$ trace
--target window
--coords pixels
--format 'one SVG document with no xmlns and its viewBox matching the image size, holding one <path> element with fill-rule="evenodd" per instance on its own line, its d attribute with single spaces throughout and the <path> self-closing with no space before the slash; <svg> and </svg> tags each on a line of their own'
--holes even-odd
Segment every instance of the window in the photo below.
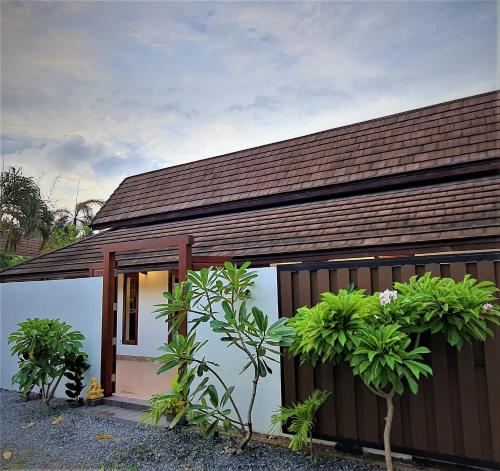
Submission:
<svg viewBox="0 0 500 471">
<path fill-rule="evenodd" d="M 123 314 L 122 337 L 122 343 L 124 344 L 137 345 L 138 337 L 138 299 L 139 277 L 139 273 L 128 273 L 124 275 L 124 299 Z"/>
</svg>

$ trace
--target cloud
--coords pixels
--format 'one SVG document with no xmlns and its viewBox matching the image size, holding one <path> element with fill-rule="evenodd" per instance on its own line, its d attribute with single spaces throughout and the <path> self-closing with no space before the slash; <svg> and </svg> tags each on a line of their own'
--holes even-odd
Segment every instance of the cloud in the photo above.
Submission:
<svg viewBox="0 0 500 471">
<path fill-rule="evenodd" d="M 1 134 L 1 150 L 3 154 L 12 154 L 21 152 L 26 149 L 41 149 L 45 147 L 51 140 L 40 138 L 34 138 L 29 136 L 17 135 Z"/>
<path fill-rule="evenodd" d="M 274 96 L 266 96 L 260 95 L 256 96 L 252 103 L 247 104 L 243 105 L 239 104 L 233 105 L 228 108 L 229 111 L 236 111 L 257 110 L 261 110 L 273 112 L 273 111 L 277 111 L 282 103 L 282 99 L 278 97 Z"/>
<path fill-rule="evenodd" d="M 140 173 L 151 170 L 155 168 L 155 163 L 152 161 L 144 157 L 135 155 L 124 157 L 113 156 L 105 157 L 92 164 L 92 167 L 95 173 L 105 177 L 116 176 L 124 177 L 130 175 Z"/>
<path fill-rule="evenodd" d="M 158 113 L 165 114 L 172 114 L 179 115 L 184 118 L 190 119 L 198 117 L 198 111 L 195 109 L 184 109 L 180 103 L 165 103 L 155 107 L 155 109 Z"/>
<path fill-rule="evenodd" d="M 109 158 L 113 157 L 102 143 L 89 143 L 81 136 L 73 136 L 51 148 L 49 158 L 51 158 L 55 163 L 57 167 L 63 171 L 73 171 L 78 168 L 82 163 L 91 162 L 104 157 Z"/>
<path fill-rule="evenodd" d="M 494 2 L 391 2 L 382 4 L 377 2 L 141 2 L 7 2 L 1 2 L 2 120 L 2 147 L 7 165 L 22 165 L 26 172 L 50 182 L 58 174 L 61 178 L 56 197 L 64 204 L 71 205 L 80 178 L 82 197 L 107 197 L 125 175 L 131 174 L 300 135 L 496 88 L 496 11 Z"/>
</svg>

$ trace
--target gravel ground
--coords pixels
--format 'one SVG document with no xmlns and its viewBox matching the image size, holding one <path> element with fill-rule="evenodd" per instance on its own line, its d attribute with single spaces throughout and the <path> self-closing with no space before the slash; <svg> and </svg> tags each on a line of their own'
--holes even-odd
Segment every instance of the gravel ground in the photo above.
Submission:
<svg viewBox="0 0 500 471">
<path fill-rule="evenodd" d="M 191 470 L 195 471 L 222 470 L 228 471 L 237 470 L 287 470 L 296 471 L 313 470 L 368 471 L 378 469 L 363 463 L 330 457 L 320 457 L 314 465 L 305 454 L 292 452 L 286 449 L 254 443 L 248 452 L 240 456 L 226 454 L 223 449 L 228 443 L 227 438 L 217 437 L 207 440 L 194 430 L 188 427 L 171 430 L 127 424 L 111 419 L 105 419 L 83 414 L 81 408 L 68 406 L 65 401 L 54 401 L 48 409 L 37 400 L 26 401 L 18 392 L 0 391 L 0 452 L 11 451 L 13 455 L 8 462 L 0 456 L 1 469 L 32 469 L 96 470 L 100 469 L 132 471 L 139 470 Z M 112 439 L 97 440 L 95 435 L 112 435 Z M 61 415 L 65 416 L 59 424 L 53 425 L 52 420 Z"/>
</svg>

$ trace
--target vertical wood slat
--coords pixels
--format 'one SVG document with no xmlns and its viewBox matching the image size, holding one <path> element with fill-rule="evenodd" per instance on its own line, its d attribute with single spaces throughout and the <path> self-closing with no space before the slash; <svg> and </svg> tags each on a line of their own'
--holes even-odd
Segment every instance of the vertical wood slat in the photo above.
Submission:
<svg viewBox="0 0 500 471">
<path fill-rule="evenodd" d="M 352 439 L 358 439 L 358 434 L 357 421 L 356 419 L 357 413 L 355 393 L 355 385 L 354 378 L 348 366 L 344 363 L 334 368 L 334 381 L 336 394 L 334 399 L 337 419 L 337 432 L 340 437 Z M 336 270 L 337 280 L 337 290 L 347 288 L 350 282 L 349 269 L 345 268 Z"/>
<path fill-rule="evenodd" d="M 283 388 L 282 397 L 284 405 L 288 405 L 296 401 L 295 379 L 296 375 L 295 363 L 294 359 L 285 354 L 282 357 L 282 374 Z M 280 317 L 291 317 L 293 313 L 292 298 L 293 300 L 292 289 L 292 279 L 291 272 L 287 271 L 283 271 L 279 273 L 279 281 Z"/>
<path fill-rule="evenodd" d="M 349 274 L 349 270 L 347 269 L 342 268 L 337 270 L 337 288 L 339 289 L 343 289 L 347 288 L 350 282 Z"/>
<path fill-rule="evenodd" d="M 421 384 L 418 395 L 411 395 L 409 398 L 409 406 L 412 442 L 412 446 L 417 449 L 429 449 L 430 443 L 429 437 L 427 432 L 428 428 L 428 418 L 426 412 L 426 389 L 428 392 L 428 388 L 424 388 Z M 440 276 L 440 268 L 439 264 L 434 263 L 425 265 L 423 272 L 420 274 L 416 266 L 404 266 L 402 270 L 403 281 L 408 274 L 415 274 L 423 275 L 423 273 L 429 272 L 434 276 Z"/>
<path fill-rule="evenodd" d="M 310 393 L 314 390 L 314 371 L 312 365 L 308 362 L 307 362 L 297 369 L 297 380 L 296 384 L 297 396 L 297 400 L 301 401 L 305 400 Z M 297 308 L 311 305 L 311 273 L 308 269 L 299 271 L 297 280 L 298 286 L 294 287 L 298 292 L 298 304 Z"/>
<path fill-rule="evenodd" d="M 459 393 L 460 395 L 464 442 L 464 449 L 466 456 L 479 459 L 481 456 L 481 437 L 477 406 L 477 399 L 472 348 L 469 344 L 465 344 L 461 351 L 457 353 L 458 365 Z"/>
<path fill-rule="evenodd" d="M 433 371 L 433 380 L 435 393 L 434 396 L 434 413 L 436 420 L 437 448 L 439 453 L 452 455 L 454 453 L 453 438 L 453 427 L 451 407 L 449 399 L 450 395 L 456 393 L 450 389 L 446 343 L 440 338 L 432 335 L 431 344 L 432 359 L 431 364 Z"/>
<path fill-rule="evenodd" d="M 403 443 L 403 436 L 401 418 L 401 401 L 399 396 L 395 394 L 394 401 L 394 413 L 391 437 L 394 445 L 401 446 Z M 378 276 L 378 287 L 380 291 L 393 288 L 393 274 L 391 266 L 383 266 L 378 268 L 377 272 Z M 384 402 L 384 408 L 382 413 L 379 409 L 379 426 L 381 433 L 385 424 L 385 400 Z"/>
<path fill-rule="evenodd" d="M 370 442 L 379 442 L 380 440 L 378 412 L 378 405 L 377 396 L 370 391 L 368 389 L 364 384 L 359 384 L 357 390 L 360 396 L 361 413 L 358 420 L 359 428 L 358 433 L 362 433 L 361 438 Z M 357 282 L 358 288 L 365 289 L 365 294 L 371 294 L 371 269 L 363 267 L 357 270 Z"/>
<path fill-rule="evenodd" d="M 496 339 L 488 340 L 484 346 L 484 366 L 481 353 L 477 350 L 476 366 L 472 351 L 463 352 L 457 356 L 455 350 L 451 349 L 437 336 L 431 337 L 432 365 L 435 376 L 423 382 L 418 396 L 405 396 L 401 402 L 400 416 L 404 417 L 399 440 L 394 428 L 393 443 L 407 449 L 419 450 L 451 456 L 500 462 L 500 447 L 495 445 L 500 442 L 500 375 L 497 361 L 500 356 L 500 331 Z M 381 444 L 381 436 L 373 437 L 375 430 L 366 414 L 371 413 L 378 418 L 377 408 L 367 407 L 368 397 L 360 384 L 355 387 L 348 365 L 333 368 L 329 386 L 323 387 L 328 380 L 326 371 L 319 369 L 309 382 L 308 394 L 316 387 L 328 389 L 334 388 L 333 400 L 335 404 L 334 429 L 330 426 L 333 414 L 329 411 L 318 422 L 322 424 L 319 433 L 339 439 L 346 438 Z M 314 298 L 311 288 L 316 292 L 322 291 L 322 282 L 331 289 L 345 288 L 349 283 L 349 278 L 356 282 L 358 287 L 367 289 L 367 295 L 371 288 L 382 290 L 390 288 L 393 273 L 402 281 L 406 281 L 414 274 L 429 271 L 435 276 L 449 276 L 460 281 L 467 271 L 473 270 L 479 280 L 495 280 L 495 267 L 493 262 L 449 263 L 444 268 L 439 264 L 416 265 L 420 260 L 415 257 L 415 265 L 402 265 L 398 267 L 380 266 L 372 269 L 363 267 L 354 269 L 336 268 L 331 277 L 315 271 L 312 286 L 310 271 L 306 281 L 309 285 L 309 299 Z M 302 305 L 305 293 L 297 293 L 294 302 Z M 298 270 L 294 283 L 296 289 L 303 283 Z M 474 405 L 481 398 L 484 403 L 480 412 Z M 299 387 L 303 381 L 301 373 L 294 385 Z M 297 370 L 304 368 L 296 366 Z"/>
<path fill-rule="evenodd" d="M 354 440 L 359 438 L 357 423 L 357 417 L 359 413 L 357 407 L 355 391 L 355 385 L 354 378 L 350 369 L 346 362 L 343 362 L 334 368 L 335 383 L 336 387 L 335 403 L 337 419 L 337 433 L 339 438 L 345 438 Z"/>
<path fill-rule="evenodd" d="M 404 282 L 408 281 L 411 277 L 415 275 L 416 273 L 415 265 L 404 265 L 402 266 L 401 267 L 401 281 Z"/>
<path fill-rule="evenodd" d="M 441 272 L 440 265 L 436 263 L 433 263 L 425 265 L 425 272 L 431 272 L 432 274 L 432 276 L 437 277 L 441 276 Z"/>
<path fill-rule="evenodd" d="M 322 435 L 328 435 L 333 436 L 337 435 L 336 416 L 336 412 L 334 395 L 336 394 L 334 382 L 334 373 L 332 364 L 321 364 L 316 367 L 316 388 L 332 392 L 323 405 L 319 410 L 317 416 L 317 422 L 315 428 L 317 432 Z M 329 291 L 330 287 L 330 277 L 329 270 L 323 269 L 316 272 L 317 279 L 316 288 L 316 300 L 320 300 L 320 294 Z"/>
<path fill-rule="evenodd" d="M 466 344 L 460 352 L 457 352 L 459 392 L 460 396 L 461 412 L 464 442 L 464 451 L 467 456 L 477 458 L 481 456 L 481 451 L 480 428 L 477 407 L 477 399 L 472 348 Z M 450 263 L 450 276 L 455 280 L 459 281 L 463 279 L 466 273 L 466 263 Z"/>
<path fill-rule="evenodd" d="M 488 395 L 489 416 L 490 424 L 491 441 L 493 445 L 493 460 L 500 463 L 500 375 L 499 371 L 500 347 L 500 327 L 493 327 L 494 337 L 487 340 L 484 345 L 485 357 L 486 384 Z M 482 261 L 477 264 L 478 280 L 495 280 L 495 271 L 494 262 L 488 261 Z M 500 283 L 500 279 L 496 279 L 497 287 Z"/>
</svg>

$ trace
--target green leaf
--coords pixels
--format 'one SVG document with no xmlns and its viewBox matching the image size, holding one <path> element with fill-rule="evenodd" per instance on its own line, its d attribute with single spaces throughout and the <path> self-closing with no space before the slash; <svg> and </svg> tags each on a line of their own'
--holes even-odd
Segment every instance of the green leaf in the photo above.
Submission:
<svg viewBox="0 0 500 471">
<path fill-rule="evenodd" d="M 225 407 L 224 406 L 231 396 L 235 388 L 234 386 L 231 386 L 227 388 L 227 389 L 224 393 L 221 399 L 220 403 L 221 407 Z"/>
<path fill-rule="evenodd" d="M 182 417 L 184 416 L 186 411 L 186 407 L 183 407 L 175 416 L 171 422 L 169 428 L 174 428 Z"/>
<path fill-rule="evenodd" d="M 209 385 L 206 391 L 207 391 L 208 394 L 211 402 L 214 407 L 217 408 L 218 406 L 218 394 L 216 389 L 215 386 L 211 385 Z"/>
</svg>

